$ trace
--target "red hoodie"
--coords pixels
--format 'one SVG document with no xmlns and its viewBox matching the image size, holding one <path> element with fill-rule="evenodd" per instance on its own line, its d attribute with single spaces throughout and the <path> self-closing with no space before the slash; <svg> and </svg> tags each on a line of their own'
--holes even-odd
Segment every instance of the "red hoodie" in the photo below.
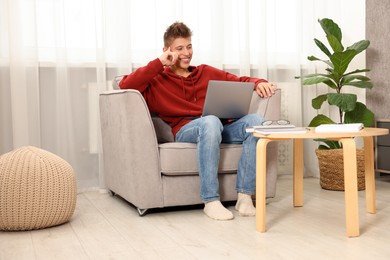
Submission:
<svg viewBox="0 0 390 260">
<path fill-rule="evenodd" d="M 171 126 L 174 137 L 182 126 L 191 121 L 190 118 L 199 117 L 202 115 L 206 92 L 209 80 L 241 81 L 244 82 L 255 82 L 256 85 L 261 82 L 267 82 L 264 79 L 252 78 L 244 76 L 238 77 L 235 75 L 207 65 L 193 66 L 188 67 L 191 73 L 187 78 L 176 74 L 168 67 L 164 68 L 160 60 L 158 58 L 148 63 L 145 67 L 139 68 L 134 72 L 124 77 L 119 84 L 121 89 L 136 89 L 142 93 L 146 101 L 150 111 L 155 113 Z"/>
</svg>

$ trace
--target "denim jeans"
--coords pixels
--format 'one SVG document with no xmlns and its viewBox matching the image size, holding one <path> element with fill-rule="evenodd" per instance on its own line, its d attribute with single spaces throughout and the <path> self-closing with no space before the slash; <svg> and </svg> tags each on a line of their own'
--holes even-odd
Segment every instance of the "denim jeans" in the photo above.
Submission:
<svg viewBox="0 0 390 260">
<path fill-rule="evenodd" d="M 198 164 L 200 179 L 200 195 L 203 202 L 209 202 L 220 199 L 219 193 L 218 172 L 218 168 L 220 157 L 220 143 L 243 144 L 243 150 L 238 165 L 236 189 L 239 193 L 251 194 L 255 194 L 256 162 L 256 144 L 258 138 L 254 137 L 252 133 L 246 133 L 245 128 L 249 126 L 260 125 L 263 120 L 262 116 L 255 114 L 250 114 L 224 126 L 216 116 L 207 116 L 196 119 L 184 125 L 176 135 L 176 142 L 182 142 L 197 143 L 197 148 Z"/>
</svg>

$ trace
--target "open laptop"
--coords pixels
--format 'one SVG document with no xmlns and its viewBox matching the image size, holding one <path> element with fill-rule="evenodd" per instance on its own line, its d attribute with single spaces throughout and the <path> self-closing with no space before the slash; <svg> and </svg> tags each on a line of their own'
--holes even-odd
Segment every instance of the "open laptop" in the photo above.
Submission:
<svg viewBox="0 0 390 260">
<path fill-rule="evenodd" d="M 233 119 L 240 118 L 248 114 L 252 96 L 254 89 L 254 82 L 246 82 L 226 81 L 222 81 L 210 80 L 208 84 L 204 106 L 202 116 L 210 115 L 214 115 L 222 119 Z"/>
</svg>

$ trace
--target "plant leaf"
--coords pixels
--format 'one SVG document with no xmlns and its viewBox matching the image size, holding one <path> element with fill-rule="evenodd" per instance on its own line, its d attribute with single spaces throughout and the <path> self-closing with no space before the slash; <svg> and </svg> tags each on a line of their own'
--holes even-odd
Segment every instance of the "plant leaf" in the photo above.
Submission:
<svg viewBox="0 0 390 260">
<path fill-rule="evenodd" d="M 343 47 L 341 42 L 333 35 L 327 35 L 327 37 L 328 41 L 334 52 L 342 52 L 344 49 L 344 47 Z"/>
<path fill-rule="evenodd" d="M 306 78 L 308 78 L 320 76 L 324 77 L 331 78 L 329 74 L 318 73 L 314 73 L 312 74 L 308 74 L 301 77 Z"/>
<path fill-rule="evenodd" d="M 348 85 L 360 88 L 372 89 L 373 87 L 373 86 L 372 82 L 364 81 L 355 81 L 347 83 L 346 83 L 343 85 Z"/>
<path fill-rule="evenodd" d="M 337 89 L 337 86 L 333 80 L 332 78 L 332 80 L 328 80 L 323 82 L 324 83 L 329 86 L 329 87 L 333 89 Z"/>
<path fill-rule="evenodd" d="M 316 45 L 320 48 L 323 53 L 325 53 L 329 58 L 332 55 L 328 49 L 320 40 L 316 39 L 314 39 Z"/>
<path fill-rule="evenodd" d="M 368 72 L 371 70 L 367 69 L 357 69 L 357 70 L 350 72 L 346 74 L 343 75 L 345 76 L 358 73 L 364 72 Z"/>
<path fill-rule="evenodd" d="M 350 49 L 343 52 L 335 52 L 330 58 L 330 59 L 334 66 L 334 73 L 336 77 L 341 78 L 341 77 L 344 73 L 348 67 L 352 59 L 356 56 L 357 52 L 358 51 L 354 50 Z"/>
<path fill-rule="evenodd" d="M 333 80 L 333 79 L 332 75 L 328 74 L 314 73 L 316 74 L 309 74 L 301 77 L 303 78 L 302 84 L 305 85 L 312 85 L 320 83 L 323 83 L 336 90 L 337 86 Z M 299 76 L 295 76 L 295 80 L 296 79 L 302 78 Z M 324 77 L 326 78 L 328 79 L 324 79 Z"/>
<path fill-rule="evenodd" d="M 359 53 L 363 51 L 368 48 L 369 44 L 370 46 L 370 41 L 366 40 L 363 40 L 359 41 L 348 47 L 347 49 L 353 49 L 357 51 L 357 53 Z"/>
<path fill-rule="evenodd" d="M 327 146 L 323 145 L 319 145 L 318 149 L 321 150 L 329 150 L 331 149 Z"/>
<path fill-rule="evenodd" d="M 341 148 L 341 146 L 339 142 L 337 141 L 329 140 L 325 139 L 324 141 L 321 141 L 328 145 L 329 149 L 337 149 Z"/>
<path fill-rule="evenodd" d="M 342 148 L 342 147 L 340 143 L 341 142 L 329 140 L 327 139 L 320 138 L 318 139 L 314 139 L 314 141 L 316 141 L 324 143 L 319 145 L 318 149 L 323 150 L 338 149 Z"/>
<path fill-rule="evenodd" d="M 338 107 L 344 112 L 348 112 L 354 110 L 356 105 L 357 98 L 356 94 L 335 93 L 328 93 L 328 102 L 330 105 L 334 105 Z"/>
<path fill-rule="evenodd" d="M 312 107 L 315 109 L 320 109 L 322 105 L 327 99 L 327 94 L 323 94 L 325 95 L 320 95 L 313 99 L 312 100 Z"/>
<path fill-rule="evenodd" d="M 319 22 L 322 28 L 326 34 L 327 36 L 329 35 L 333 35 L 341 44 L 342 38 L 342 34 L 341 30 L 337 24 L 332 20 L 327 18 L 325 18 L 320 20 L 319 21 Z"/>
<path fill-rule="evenodd" d="M 324 82 L 328 80 L 328 77 L 320 76 L 312 76 L 314 77 L 310 77 L 304 78 L 303 83 L 303 85 L 311 85 L 320 83 Z"/>
<path fill-rule="evenodd" d="M 322 60 L 314 56 L 309 56 L 306 58 L 310 61 L 322 61 Z"/>
<path fill-rule="evenodd" d="M 328 60 L 322 60 L 314 56 L 309 56 L 307 57 L 309 61 L 321 61 L 328 65 L 329 67 L 333 68 L 333 64 Z"/>
<path fill-rule="evenodd" d="M 322 114 L 319 114 L 313 118 L 309 124 L 309 127 L 314 127 L 318 126 L 322 124 L 334 124 L 335 122 L 333 120 L 326 116 Z"/>
<path fill-rule="evenodd" d="M 333 74 L 333 68 L 332 70 L 333 66 L 333 65 L 332 63 L 332 68 L 326 68 L 325 70 L 329 72 L 331 74 Z"/>
<path fill-rule="evenodd" d="M 338 149 L 342 148 L 340 142 L 336 141 L 329 140 L 325 141 L 324 141 L 330 148 L 331 149 Z"/>
<path fill-rule="evenodd" d="M 363 123 L 365 127 L 369 127 L 374 125 L 374 113 L 367 108 L 364 104 L 360 102 L 356 102 L 356 105 L 354 110 L 345 113 L 344 122 L 347 123 Z"/>
<path fill-rule="evenodd" d="M 367 77 L 362 75 L 346 75 L 348 76 L 344 76 L 341 81 L 341 85 L 342 83 L 343 85 L 353 81 L 356 80 L 366 81 L 370 81 L 370 78 Z"/>
</svg>

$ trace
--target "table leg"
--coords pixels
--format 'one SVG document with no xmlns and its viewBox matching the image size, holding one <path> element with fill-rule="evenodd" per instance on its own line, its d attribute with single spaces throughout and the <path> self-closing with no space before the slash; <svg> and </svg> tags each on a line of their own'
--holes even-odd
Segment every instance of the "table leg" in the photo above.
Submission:
<svg viewBox="0 0 390 260">
<path fill-rule="evenodd" d="M 294 207 L 299 207 L 303 206 L 303 139 L 294 139 L 293 142 L 293 203 Z"/>
<path fill-rule="evenodd" d="M 260 138 L 257 143 L 256 152 L 256 230 L 260 232 L 266 232 L 266 149 L 267 145 L 271 140 L 264 138 Z"/>
<path fill-rule="evenodd" d="M 376 200 L 375 183 L 374 160 L 374 156 L 373 137 L 369 136 L 368 137 L 364 137 L 364 146 L 365 168 L 365 178 L 366 200 L 366 204 L 367 212 L 374 214 L 376 213 Z"/>
<path fill-rule="evenodd" d="M 344 172 L 345 199 L 346 221 L 347 237 L 354 237 L 359 236 L 359 226 L 358 203 L 358 198 L 357 175 L 356 150 L 356 145 L 354 139 L 350 138 L 344 138 L 339 140 L 343 143 Z"/>
</svg>

